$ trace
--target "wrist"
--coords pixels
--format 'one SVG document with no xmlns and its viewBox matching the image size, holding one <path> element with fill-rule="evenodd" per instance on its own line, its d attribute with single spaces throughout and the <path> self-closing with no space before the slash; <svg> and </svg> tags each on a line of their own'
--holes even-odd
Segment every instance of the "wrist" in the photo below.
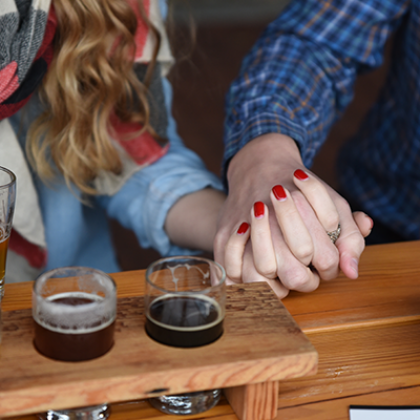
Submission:
<svg viewBox="0 0 420 420">
<path fill-rule="evenodd" d="M 291 176 L 294 170 L 303 166 L 303 164 L 298 146 L 294 140 L 286 135 L 275 133 L 269 133 L 256 138 L 245 145 L 231 160 L 227 172 L 227 178 L 229 187 L 238 180 L 240 183 L 245 173 L 253 173 L 257 176 L 264 176 L 264 172 L 270 173 L 275 172 L 286 176 L 291 171 Z"/>
<path fill-rule="evenodd" d="M 165 229 L 171 241 L 178 246 L 186 248 L 199 249 L 206 251 L 212 251 L 213 247 L 214 237 L 216 233 L 217 221 L 220 209 L 225 201 L 226 197 L 223 192 L 210 188 L 206 188 L 184 196 L 179 199 L 169 211 L 165 223 Z"/>
</svg>

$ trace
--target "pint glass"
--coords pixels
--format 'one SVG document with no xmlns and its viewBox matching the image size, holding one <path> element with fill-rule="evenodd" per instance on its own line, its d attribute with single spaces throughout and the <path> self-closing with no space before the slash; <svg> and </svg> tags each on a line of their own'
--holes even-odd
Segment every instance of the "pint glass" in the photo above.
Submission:
<svg viewBox="0 0 420 420">
<path fill-rule="evenodd" d="M 0 167 L 0 301 L 4 293 L 4 283 L 6 264 L 6 259 L 10 235 L 12 227 L 12 223 L 15 204 L 16 192 L 16 177 L 13 172 L 3 167 Z"/>
<path fill-rule="evenodd" d="M 102 356 L 110 350 L 114 342 L 114 327 L 116 316 L 116 286 L 112 278 L 103 272 L 85 267 L 65 267 L 52 270 L 42 274 L 36 279 L 33 289 L 33 318 L 35 322 L 35 331 L 34 344 L 36 349 L 45 356 L 56 360 L 72 362 L 88 360 Z M 70 410 L 50 411 L 39 417 L 51 420 L 90 420 L 105 419 L 108 415 L 108 408 L 106 404 Z"/>
<path fill-rule="evenodd" d="M 176 347 L 195 347 L 207 345 L 218 339 L 223 334 L 223 323 L 225 312 L 226 289 L 225 284 L 225 271 L 220 265 L 206 258 L 181 256 L 164 258 L 152 263 L 146 271 L 146 293 L 145 297 L 146 331 L 151 338 L 163 344 Z M 200 413 L 213 407 L 220 399 L 221 391 L 217 389 L 208 391 L 202 391 L 179 395 L 163 396 L 150 399 L 150 403 L 156 408 L 166 413 L 183 415 Z"/>
</svg>

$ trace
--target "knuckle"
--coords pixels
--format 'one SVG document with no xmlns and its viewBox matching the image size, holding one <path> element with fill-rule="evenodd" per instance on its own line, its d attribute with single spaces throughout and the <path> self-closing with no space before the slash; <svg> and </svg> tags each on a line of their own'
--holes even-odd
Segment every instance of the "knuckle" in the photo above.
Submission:
<svg viewBox="0 0 420 420">
<path fill-rule="evenodd" d="M 308 273 L 302 270 L 297 273 L 293 273 L 293 275 L 290 279 L 289 283 L 290 287 L 288 287 L 292 290 L 297 290 L 306 289 L 309 282 L 310 281 Z"/>
<path fill-rule="evenodd" d="M 358 234 L 357 236 L 357 240 L 356 238 L 354 248 L 359 254 L 359 255 L 364 251 L 365 247 L 365 240 L 362 235 Z"/>
<path fill-rule="evenodd" d="M 287 297 L 290 291 L 289 289 L 283 289 L 280 291 L 275 290 L 275 292 L 276 294 L 279 299 L 283 299 L 283 298 Z"/>
<path fill-rule="evenodd" d="M 360 232 L 356 229 L 354 231 L 350 232 L 349 232 L 344 236 L 339 238 L 340 242 L 340 245 L 345 243 L 346 248 L 354 250 L 357 253 L 361 254 L 363 251 L 365 247 L 365 240 Z"/>
<path fill-rule="evenodd" d="M 334 210 L 332 210 L 325 213 L 325 220 L 329 221 L 328 222 L 329 228 L 327 228 L 333 230 L 337 229 L 338 225 L 340 222 L 339 214 Z"/>
<path fill-rule="evenodd" d="M 346 213 L 350 215 L 352 212 L 349 204 L 344 198 L 339 195 L 336 195 L 338 196 L 334 199 L 334 203 L 337 209 L 340 213 Z"/>
<path fill-rule="evenodd" d="M 276 264 L 260 264 L 256 263 L 256 269 L 259 274 L 264 277 L 268 279 L 272 279 L 276 277 L 277 275 L 277 268 Z"/>
<path fill-rule="evenodd" d="M 304 261 L 311 260 L 313 256 L 314 250 L 313 245 L 312 243 L 308 243 L 298 247 L 298 249 L 294 250 L 293 253 L 298 260 L 302 262 Z"/>
<path fill-rule="evenodd" d="M 241 281 L 241 273 L 233 269 L 228 270 L 230 271 L 226 270 L 226 274 L 227 280 L 228 278 L 231 283 L 229 284 L 236 283 L 240 283 Z M 228 285 L 228 282 L 227 283 Z"/>
<path fill-rule="evenodd" d="M 283 219 L 287 219 L 291 217 L 293 217 L 297 214 L 299 214 L 298 210 L 295 205 L 295 203 L 291 204 L 289 203 L 290 205 L 284 207 L 281 211 L 281 217 L 282 215 Z"/>
<path fill-rule="evenodd" d="M 319 272 L 325 272 L 330 271 L 337 267 L 339 262 L 339 258 L 337 249 L 335 247 L 334 253 L 325 252 L 321 253 L 320 254 L 314 262 L 313 260 L 313 264 L 318 271 Z"/>
<path fill-rule="evenodd" d="M 276 280 L 266 280 L 266 281 L 270 286 L 279 299 L 282 299 L 286 297 L 289 293 L 289 289 L 285 287 L 280 282 L 277 278 Z"/>
</svg>

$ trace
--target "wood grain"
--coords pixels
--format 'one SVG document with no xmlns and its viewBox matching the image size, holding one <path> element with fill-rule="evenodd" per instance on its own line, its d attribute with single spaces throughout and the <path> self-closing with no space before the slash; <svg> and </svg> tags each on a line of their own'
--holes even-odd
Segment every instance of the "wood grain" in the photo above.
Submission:
<svg viewBox="0 0 420 420">
<path fill-rule="evenodd" d="M 405 405 L 419 405 L 420 385 L 420 280 L 420 241 L 411 242 L 367 247 L 360 262 L 360 275 L 358 280 L 348 280 L 341 276 L 332 282 L 323 282 L 318 290 L 309 294 L 293 293 L 282 301 L 319 352 L 319 366 L 317 374 L 311 377 L 279 381 L 278 420 L 349 420 L 348 408 L 350 404 Z M 154 409 L 145 401 L 112 405 L 111 420 L 135 420 L 139 419 L 162 420 L 169 418 Z M 142 271 L 115 274 L 121 297 L 139 293 L 142 287 Z M 30 284 L 24 285 L 6 285 L 6 301 L 9 297 L 10 306 L 5 307 L 12 309 L 19 305 L 30 308 Z M 226 400 L 222 399 L 218 406 L 208 412 L 195 416 L 176 417 L 180 420 L 199 419 L 238 420 Z M 13 292 L 7 293 L 9 286 L 17 286 Z M 35 420 L 32 415 L 18 420 Z"/>
<path fill-rule="evenodd" d="M 359 278 L 355 280 L 346 279 L 343 275 L 336 279 L 328 282 L 324 281 L 317 290 L 308 294 L 293 292 L 282 301 L 304 332 L 311 337 L 313 333 L 324 331 L 341 330 L 345 328 L 357 328 L 367 325 L 398 323 L 414 320 L 420 320 L 419 302 L 420 298 L 420 269 L 418 256 L 420 255 L 420 241 L 403 243 L 370 246 L 363 252 L 359 267 Z"/>
<path fill-rule="evenodd" d="M 273 382 L 268 382 L 255 384 L 251 384 L 232 388 L 225 388 L 224 393 L 231 406 L 240 420 L 270 420 L 275 418 L 277 414 L 279 384 L 278 380 Z"/>
<path fill-rule="evenodd" d="M 142 297 L 121 298 L 118 303 L 118 312 L 114 348 L 103 357 L 87 362 L 69 363 L 50 360 L 37 353 L 32 344 L 33 322 L 30 310 L 9 311 L 3 314 L 3 340 L 0 356 L 0 416 L 22 414 L 47 410 L 91 405 L 103 402 L 124 401 L 145 398 L 152 396 L 226 387 L 277 380 L 315 373 L 317 364 L 317 352 L 266 283 L 229 286 L 223 335 L 217 342 L 198 348 L 182 349 L 165 346 L 157 343 L 148 337 L 144 330 L 144 310 Z"/>
<path fill-rule="evenodd" d="M 410 405 L 419 405 L 420 386 L 413 387 L 396 389 L 379 392 L 369 392 L 362 395 L 357 395 L 345 398 L 331 398 L 328 400 L 321 400 L 312 404 L 298 405 L 279 410 L 276 419 L 279 420 L 349 420 L 349 405 L 375 405 L 386 406 L 395 405 L 399 406 Z M 224 420 L 228 420 L 228 417 L 223 417 Z M 218 417 L 218 420 L 223 418 Z"/>
<path fill-rule="evenodd" d="M 322 400 L 339 399 L 351 396 L 381 392 L 388 390 L 411 387 L 420 385 L 420 323 L 385 326 L 370 328 L 345 330 L 340 332 L 313 334 L 310 339 L 319 353 L 318 373 L 307 380 L 301 379 L 280 382 L 279 407 L 284 407 L 307 404 Z M 394 399 L 388 403 L 400 404 L 398 400 Z"/>
<path fill-rule="evenodd" d="M 317 331 L 357 327 L 360 323 L 365 324 L 379 322 L 402 322 L 405 318 L 420 319 L 417 302 L 420 298 L 420 291 L 418 255 L 420 255 L 420 241 L 371 246 L 367 247 L 362 256 L 359 267 L 360 274 L 358 279 L 350 280 L 341 275 L 336 279 L 328 282 L 323 281 L 316 291 L 309 293 L 292 292 L 282 302 L 304 332 L 310 334 Z M 32 282 L 5 285 L 5 296 L 3 300 L 3 311 L 31 308 L 31 300 Z M 110 274 L 118 284 L 118 297 L 138 296 L 144 294 L 144 270 Z M 404 302 L 404 305 L 396 305 L 395 302 Z"/>
</svg>

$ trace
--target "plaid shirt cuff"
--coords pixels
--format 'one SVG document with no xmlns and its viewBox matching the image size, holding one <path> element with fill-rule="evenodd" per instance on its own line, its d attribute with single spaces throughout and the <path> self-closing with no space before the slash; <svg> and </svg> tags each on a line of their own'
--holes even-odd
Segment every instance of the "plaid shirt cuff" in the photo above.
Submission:
<svg viewBox="0 0 420 420">
<path fill-rule="evenodd" d="M 315 156 L 316 152 L 315 148 L 313 149 L 307 148 L 305 141 L 307 137 L 306 129 L 300 122 L 291 120 L 287 115 L 271 112 L 267 110 L 252 116 L 245 121 L 236 121 L 230 125 L 230 129 L 225 138 L 225 149 L 223 163 L 223 177 L 226 187 L 226 175 L 228 166 L 231 158 L 249 142 L 256 138 L 265 134 L 274 133 L 279 133 L 291 137 L 297 144 L 300 149 L 306 147 L 304 155 L 304 164 L 310 166 Z"/>
</svg>

